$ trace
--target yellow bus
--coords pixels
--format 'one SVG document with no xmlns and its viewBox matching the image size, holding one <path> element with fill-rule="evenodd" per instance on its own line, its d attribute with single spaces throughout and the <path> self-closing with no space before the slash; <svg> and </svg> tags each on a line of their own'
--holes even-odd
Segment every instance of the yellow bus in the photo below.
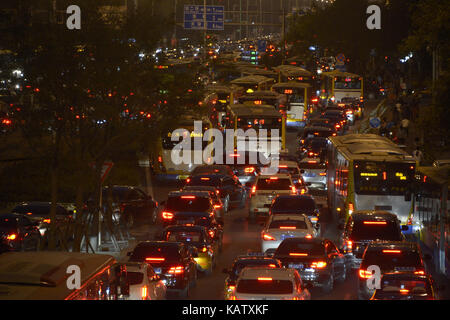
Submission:
<svg viewBox="0 0 450 320">
<path fill-rule="evenodd" d="M 245 93 L 251 93 L 260 90 L 270 90 L 271 86 L 276 82 L 274 79 L 263 76 L 255 75 L 251 76 L 245 76 L 234 80 L 230 82 L 230 83 L 238 86 L 243 88 Z"/>
<path fill-rule="evenodd" d="M 288 82 L 292 81 L 312 84 L 313 76 L 313 74 L 309 71 L 300 67 L 298 67 L 290 65 L 283 65 L 273 68 L 278 72 L 279 76 L 279 82 Z"/>
<path fill-rule="evenodd" d="M 287 114 L 286 125 L 289 127 L 304 127 L 307 119 L 307 115 L 314 112 L 313 104 L 309 102 L 312 96 L 312 89 L 311 85 L 307 83 L 303 83 L 295 82 L 291 81 L 291 82 L 278 83 L 272 86 L 272 90 L 280 94 L 283 94 L 287 96 L 287 100 L 286 113 Z"/>
<path fill-rule="evenodd" d="M 352 98 L 361 102 L 363 102 L 364 93 L 363 92 L 363 88 L 364 82 L 362 77 L 356 74 L 335 70 L 330 72 L 323 72 L 321 82 L 321 93 L 320 97 L 322 100 L 331 101 L 334 103 L 338 103 L 344 98 Z"/>
<path fill-rule="evenodd" d="M 0 300 L 124 300 L 129 294 L 129 285 L 125 266 L 118 263 L 111 255 L 64 252 L 54 252 L 41 251 L 37 252 L 9 252 L 0 255 Z M 80 287 L 71 289 L 72 285 L 71 277 L 74 273 L 72 266 L 79 266 Z"/>
</svg>

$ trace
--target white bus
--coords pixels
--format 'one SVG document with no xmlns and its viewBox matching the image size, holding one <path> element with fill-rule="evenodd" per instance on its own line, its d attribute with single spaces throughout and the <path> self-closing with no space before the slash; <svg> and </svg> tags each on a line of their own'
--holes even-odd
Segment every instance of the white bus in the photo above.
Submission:
<svg viewBox="0 0 450 320">
<path fill-rule="evenodd" d="M 327 156 L 328 160 L 327 177 L 328 198 L 329 206 L 337 217 L 344 222 L 356 210 L 383 210 L 395 213 L 403 224 L 411 224 L 413 205 L 412 201 L 407 196 L 410 186 L 415 180 L 416 162 L 412 157 L 387 139 L 376 135 L 366 134 L 352 134 L 348 135 L 329 137 Z"/>
</svg>

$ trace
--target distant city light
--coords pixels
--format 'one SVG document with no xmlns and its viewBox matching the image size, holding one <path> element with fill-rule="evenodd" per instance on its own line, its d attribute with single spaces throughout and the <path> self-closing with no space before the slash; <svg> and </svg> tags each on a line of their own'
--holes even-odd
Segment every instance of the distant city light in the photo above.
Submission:
<svg viewBox="0 0 450 320">
<path fill-rule="evenodd" d="M 409 59 L 413 57 L 413 55 L 410 51 L 409 55 L 406 56 L 402 59 L 400 59 L 400 62 L 404 63 L 409 60 Z"/>
<path fill-rule="evenodd" d="M 315 51 L 316 49 L 316 47 L 312 46 L 310 46 L 309 49 L 311 51 Z"/>
</svg>

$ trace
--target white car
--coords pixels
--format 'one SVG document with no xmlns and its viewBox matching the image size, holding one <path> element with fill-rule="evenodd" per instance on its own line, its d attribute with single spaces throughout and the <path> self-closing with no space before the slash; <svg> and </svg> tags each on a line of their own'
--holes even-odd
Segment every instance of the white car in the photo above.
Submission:
<svg viewBox="0 0 450 320">
<path fill-rule="evenodd" d="M 166 300 L 166 292 L 167 290 L 165 285 L 149 264 L 145 263 L 129 262 L 125 264 L 126 266 L 129 284 L 130 284 L 130 294 L 127 300 Z"/>
<path fill-rule="evenodd" d="M 252 267 L 243 269 L 237 281 L 236 287 L 232 295 L 231 294 L 229 300 L 310 300 L 311 296 L 309 291 L 304 285 L 299 274 L 295 269 L 283 268 L 257 267 Z"/>
<path fill-rule="evenodd" d="M 269 249 L 276 250 L 282 241 L 287 238 L 305 238 L 303 237 L 312 238 L 317 236 L 317 232 L 310 220 L 305 214 L 278 214 L 276 215 L 271 215 L 261 233 L 261 244 L 262 252 L 266 253 Z"/>
<path fill-rule="evenodd" d="M 280 160 L 278 166 L 279 170 L 278 173 L 291 175 L 292 180 L 293 182 L 297 187 L 299 194 L 304 194 L 308 192 L 307 188 L 303 182 L 299 166 L 298 166 L 297 162 L 293 161 Z"/>
<path fill-rule="evenodd" d="M 303 179 L 307 186 L 311 189 L 327 190 L 327 168 L 326 163 L 321 162 L 319 158 L 303 158 L 299 164 L 299 168 L 301 169 Z"/>
<path fill-rule="evenodd" d="M 274 175 L 262 175 L 258 176 L 256 181 L 252 188 L 251 193 L 249 211 L 249 220 L 253 221 L 258 218 L 262 217 L 266 218 L 269 213 L 269 209 L 273 199 L 278 195 L 298 194 L 296 188 L 289 174 L 276 174 Z"/>
</svg>

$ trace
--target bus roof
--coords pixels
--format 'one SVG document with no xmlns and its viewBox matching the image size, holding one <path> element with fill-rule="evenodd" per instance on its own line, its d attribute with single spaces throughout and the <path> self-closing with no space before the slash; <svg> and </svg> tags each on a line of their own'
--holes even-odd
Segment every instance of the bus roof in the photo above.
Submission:
<svg viewBox="0 0 450 320">
<path fill-rule="evenodd" d="M 277 92 L 265 90 L 258 90 L 260 91 L 256 91 L 249 93 L 244 94 L 246 95 L 241 96 L 241 98 L 281 98 L 282 96 L 282 94 L 280 94 Z"/>
<path fill-rule="evenodd" d="M 298 67 L 290 65 L 282 65 L 278 66 L 273 68 L 273 69 L 287 76 L 312 76 L 312 73 L 309 71 L 300 67 Z"/>
<path fill-rule="evenodd" d="M 274 117 L 281 118 L 281 116 L 280 112 L 276 110 L 273 106 L 269 105 L 256 105 L 254 106 L 239 104 L 231 106 L 230 107 L 231 111 L 234 115 L 239 117 L 244 116 L 255 116 L 270 117 Z"/>
<path fill-rule="evenodd" d="M 253 75 L 268 76 L 268 77 L 277 75 L 277 72 L 271 70 L 261 69 L 262 68 L 249 67 L 245 66 L 247 67 L 241 67 L 240 70 L 243 75 Z"/>
<path fill-rule="evenodd" d="M 364 142 L 377 141 L 384 142 L 389 144 L 393 143 L 388 139 L 384 137 L 374 134 L 346 134 L 348 135 L 337 136 L 330 138 L 331 142 L 336 145 L 349 144 L 360 143 Z"/>
<path fill-rule="evenodd" d="M 256 84 L 256 85 L 261 83 L 270 82 L 274 80 L 272 79 L 264 76 L 256 75 L 252 75 L 250 76 L 245 76 L 231 81 L 232 84 L 238 84 L 236 85 L 243 84 Z"/>
<path fill-rule="evenodd" d="M 273 85 L 272 88 L 298 88 L 302 89 L 306 88 L 310 88 L 312 86 L 308 83 L 303 83 L 297 82 L 291 81 L 293 82 L 284 82 L 278 83 Z"/>
<path fill-rule="evenodd" d="M 338 70 L 332 70 L 334 71 L 326 72 L 322 72 L 322 75 L 329 77 L 349 77 L 353 78 L 360 77 L 359 75 L 347 72 L 343 72 Z"/>
<path fill-rule="evenodd" d="M 50 252 L 41 251 L 37 252 L 10 252 L 0 255 L 0 300 L 4 299 L 23 300 L 64 300 L 74 291 L 67 288 L 66 280 L 68 276 L 67 271 L 67 267 L 71 265 L 76 265 L 80 267 L 81 271 L 81 285 L 86 281 L 106 267 L 112 265 L 116 262 L 115 258 L 109 255 L 66 252 Z"/>
</svg>

